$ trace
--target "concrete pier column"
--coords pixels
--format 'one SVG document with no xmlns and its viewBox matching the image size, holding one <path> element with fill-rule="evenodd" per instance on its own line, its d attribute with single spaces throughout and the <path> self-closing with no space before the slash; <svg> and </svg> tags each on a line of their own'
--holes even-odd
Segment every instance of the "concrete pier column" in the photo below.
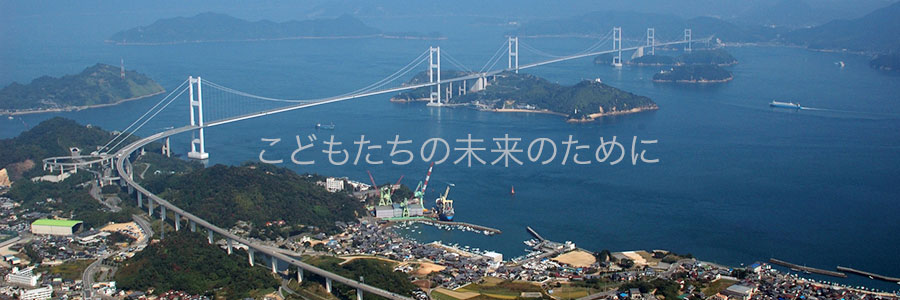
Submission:
<svg viewBox="0 0 900 300">
<path fill-rule="evenodd" d="M 255 250 L 251 248 L 248 248 L 248 258 L 249 264 L 251 267 L 254 266 L 254 254 Z"/>
<path fill-rule="evenodd" d="M 272 256 L 271 255 L 270 259 L 272 271 L 272 273 L 277 273 L 277 263 L 278 261 L 276 257 Z"/>
<path fill-rule="evenodd" d="M 181 224 L 181 218 L 179 214 L 173 212 L 175 224 L 175 230 L 176 232 L 180 230 Z"/>
<path fill-rule="evenodd" d="M 298 283 L 302 283 L 303 281 L 303 274 L 304 272 L 302 268 L 298 267 L 297 268 L 297 277 Z"/>
<path fill-rule="evenodd" d="M 160 217 L 163 222 L 165 222 L 166 218 L 166 207 L 164 206 L 160 206 Z"/>
<path fill-rule="evenodd" d="M 363 293 L 362 289 L 357 288 L 356 291 L 357 296 L 357 300 L 362 300 L 363 298 Z"/>
<path fill-rule="evenodd" d="M 149 217 L 152 219 L 153 213 L 153 202 L 152 198 L 148 198 L 147 200 L 148 212 Z"/>
<path fill-rule="evenodd" d="M 190 231 L 192 232 L 196 232 L 196 223 L 193 221 L 189 221 L 190 223 Z"/>
<path fill-rule="evenodd" d="M 326 289 L 328 293 L 331 293 L 332 291 L 332 280 L 330 278 L 326 278 Z"/>
<path fill-rule="evenodd" d="M 143 208 L 143 194 L 139 192 L 137 196 L 137 204 L 139 208 Z"/>
<path fill-rule="evenodd" d="M 232 239 L 228 239 L 226 240 L 227 244 L 227 254 L 230 255 L 233 253 L 233 241 Z"/>
<path fill-rule="evenodd" d="M 207 229 L 208 233 L 208 243 L 211 244 L 213 243 L 213 231 L 211 229 Z"/>
</svg>

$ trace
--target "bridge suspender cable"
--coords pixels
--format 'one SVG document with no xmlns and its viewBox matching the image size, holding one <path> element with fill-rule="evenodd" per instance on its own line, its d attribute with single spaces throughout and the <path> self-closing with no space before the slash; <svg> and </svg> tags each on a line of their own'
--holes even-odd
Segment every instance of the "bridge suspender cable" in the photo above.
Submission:
<svg viewBox="0 0 900 300">
<path fill-rule="evenodd" d="M 499 60 L 502 56 L 501 54 L 502 52 L 508 45 L 505 41 L 484 65 L 479 71 L 479 73 L 481 73 L 490 70 L 487 66 L 491 65 L 491 69 L 496 63 L 495 61 L 492 66 L 491 62 L 495 60 L 495 59 L 499 61 Z"/>
<path fill-rule="evenodd" d="M 417 66 L 424 62 L 424 58 L 428 51 L 425 51 L 416 58 L 401 69 L 382 79 L 365 87 L 335 97 L 338 97 L 363 93 L 379 88 L 408 73 Z M 333 97 L 310 99 L 288 99 L 267 97 L 240 91 L 217 84 L 208 80 L 204 80 L 205 84 L 221 91 L 241 96 L 267 101 L 294 103 L 305 103 L 328 99 Z"/>
<path fill-rule="evenodd" d="M 188 87 L 184 87 L 176 96 L 171 98 L 164 106 L 159 109 L 148 118 L 144 120 L 141 124 L 130 132 L 122 139 L 113 146 L 108 149 L 112 150 L 117 147 L 135 132 L 141 128 L 158 114 L 172 103 L 176 99 L 181 96 L 184 92 L 188 90 Z"/>
<path fill-rule="evenodd" d="M 170 92 L 167 96 L 163 98 L 157 103 L 138 118 L 127 127 L 120 132 L 119 134 L 115 136 L 109 141 L 99 149 L 101 151 L 106 148 L 119 137 L 126 133 L 130 129 L 142 119 L 148 115 L 152 111 L 157 107 L 164 102 L 187 83 L 187 79 L 177 87 Z"/>
</svg>

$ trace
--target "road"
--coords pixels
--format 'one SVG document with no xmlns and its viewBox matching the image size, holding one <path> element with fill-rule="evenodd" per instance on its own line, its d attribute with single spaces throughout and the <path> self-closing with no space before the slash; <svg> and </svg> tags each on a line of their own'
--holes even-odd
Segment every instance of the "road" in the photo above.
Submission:
<svg viewBox="0 0 900 300">
<path fill-rule="evenodd" d="M 95 275 L 103 261 L 109 257 L 117 254 L 121 252 L 121 251 L 102 256 L 92 263 L 84 270 L 82 277 L 82 283 L 84 299 L 92 299 L 94 292 L 93 288 Z M 132 215 L 133 220 L 136 222 L 143 232 L 143 238 L 135 242 L 131 247 L 146 246 L 153 235 L 153 232 L 148 221 L 139 215 Z M 115 299 L 105 295 L 101 295 L 101 298 L 106 299 Z"/>
<path fill-rule="evenodd" d="M 117 212 L 121 210 L 121 208 L 115 205 L 109 203 L 108 201 L 104 200 L 101 194 L 102 190 L 97 184 L 96 182 L 92 181 L 91 188 L 88 193 L 96 200 L 108 208 L 113 212 Z"/>
</svg>

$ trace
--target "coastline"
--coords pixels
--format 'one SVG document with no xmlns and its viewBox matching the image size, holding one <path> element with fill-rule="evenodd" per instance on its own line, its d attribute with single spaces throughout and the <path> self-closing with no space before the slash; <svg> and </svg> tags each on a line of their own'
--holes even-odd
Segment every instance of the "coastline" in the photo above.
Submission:
<svg viewBox="0 0 900 300">
<path fill-rule="evenodd" d="M 566 114 L 552 111 L 544 109 L 538 110 L 516 109 L 506 109 L 499 108 L 495 109 L 490 109 L 485 111 L 487 111 L 505 113 L 531 113 L 548 114 L 561 116 L 565 117 L 569 116 Z"/>
<path fill-rule="evenodd" d="M 659 109 L 658 105 L 652 104 L 654 105 L 638 107 L 627 110 L 616 111 L 608 112 L 603 112 L 599 113 L 589 114 L 587 118 L 577 119 L 573 118 L 569 118 L 566 122 L 571 123 L 587 123 L 595 121 L 599 118 L 607 116 L 623 115 L 628 114 L 636 113 L 646 111 L 658 110 Z"/>
<path fill-rule="evenodd" d="M 699 84 L 718 83 L 723 83 L 727 82 L 732 81 L 734 77 L 730 75 L 730 77 L 724 79 L 716 80 L 708 80 L 704 79 L 700 80 L 660 80 L 656 79 L 652 80 L 653 82 L 660 83 L 690 83 L 694 84 L 695 83 Z"/>
<path fill-rule="evenodd" d="M 35 109 L 20 111 L 16 111 L 12 112 L 8 111 L 4 111 L 0 112 L 0 115 L 7 115 L 12 116 L 19 115 L 34 114 L 56 112 L 61 112 L 78 111 L 88 109 L 112 106 L 127 102 L 141 99 L 158 95 L 167 92 L 164 88 L 163 90 L 153 93 L 141 96 L 117 100 L 117 101 L 110 103 L 99 104 L 79 106 L 72 106 L 60 108 L 40 109 Z"/>
</svg>

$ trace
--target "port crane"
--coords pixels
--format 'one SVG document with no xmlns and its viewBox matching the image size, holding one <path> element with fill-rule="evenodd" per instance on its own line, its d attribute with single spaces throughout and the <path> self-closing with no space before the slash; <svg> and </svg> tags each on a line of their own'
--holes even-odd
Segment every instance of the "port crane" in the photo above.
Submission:
<svg viewBox="0 0 900 300">
<path fill-rule="evenodd" d="M 414 192 L 413 198 L 419 203 L 424 204 L 424 198 L 425 194 L 432 171 L 433 170 L 434 162 L 432 162 L 426 174 L 424 182 L 420 181 L 417 186 Z"/>
<path fill-rule="evenodd" d="M 402 180 L 404 176 L 402 175 L 394 185 L 390 186 L 385 186 L 380 189 L 378 187 L 371 172 L 367 170 L 367 172 L 373 185 L 373 188 L 377 191 L 379 191 L 379 206 L 389 206 L 393 204 L 392 197 L 393 190 L 393 186 L 399 185 Z"/>
</svg>

